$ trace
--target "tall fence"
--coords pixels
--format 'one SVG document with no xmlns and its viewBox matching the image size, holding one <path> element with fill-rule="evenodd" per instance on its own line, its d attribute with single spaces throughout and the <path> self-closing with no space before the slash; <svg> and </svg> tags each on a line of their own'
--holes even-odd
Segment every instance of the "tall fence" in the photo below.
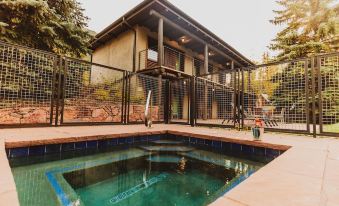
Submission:
<svg viewBox="0 0 339 206">
<path fill-rule="evenodd" d="M 172 80 L 170 83 L 170 90 L 169 94 L 170 100 L 170 109 L 169 107 L 170 113 L 170 119 L 172 123 L 184 123 L 188 124 L 189 123 L 190 113 L 190 99 L 191 101 L 190 88 L 191 82 L 189 78 L 186 78 L 182 79 Z"/>
<path fill-rule="evenodd" d="M 153 122 L 164 122 L 164 107 L 166 99 L 165 98 L 165 94 L 166 80 L 159 78 L 154 77 L 141 74 L 136 74 L 130 73 L 129 77 L 128 88 L 129 93 L 127 101 L 128 107 L 127 115 L 128 123 L 143 123 L 145 120 L 145 108 L 147 96 L 149 91 L 151 91 L 151 102 L 150 111 Z"/>
<path fill-rule="evenodd" d="M 142 123 L 145 119 L 144 115 L 147 93 L 152 90 L 151 107 L 152 121 L 157 122 L 239 128 L 245 129 L 253 126 L 255 119 L 261 119 L 265 128 L 273 131 L 292 132 L 317 135 L 339 135 L 339 53 L 334 53 L 307 58 L 223 71 L 205 78 L 195 76 L 166 79 L 135 73 L 120 69 L 72 58 L 61 56 L 51 53 L 11 44 L 0 42 L 0 127 L 42 126 L 61 125 L 124 124 Z M 147 68 L 151 62 L 142 62 Z"/>
<path fill-rule="evenodd" d="M 0 126 L 31 125 L 46 125 L 51 124 L 51 119 L 52 113 L 51 102 L 53 98 L 53 81 L 56 71 L 57 59 L 57 55 L 50 53 L 23 47 L 16 46 L 2 42 L 0 45 Z"/>
<path fill-rule="evenodd" d="M 197 125 L 203 125 L 246 128 L 253 127 L 256 119 L 262 120 L 263 126 L 267 130 L 274 131 L 300 133 L 318 135 L 326 135 L 339 136 L 339 53 L 334 53 L 307 58 L 261 65 L 245 68 L 240 68 L 233 71 L 227 71 L 218 74 L 223 78 L 223 84 L 218 83 L 207 79 L 196 78 L 196 94 L 199 98 L 196 101 L 196 107 L 195 116 Z"/>
<path fill-rule="evenodd" d="M 310 132 L 310 122 L 308 118 L 310 97 L 308 92 L 309 88 L 309 69 L 307 60 L 300 60 L 298 61 L 293 61 L 268 65 L 261 66 L 247 71 L 243 71 L 241 77 L 243 78 L 244 86 L 243 93 L 242 95 L 244 100 L 240 104 L 244 117 L 245 125 L 252 122 L 255 118 L 259 118 L 263 119 L 264 125 L 265 128 L 270 129 L 291 131 Z"/>
<path fill-rule="evenodd" d="M 60 74 L 60 83 L 61 85 L 59 93 L 61 96 L 62 102 L 61 100 L 60 124 L 101 123 L 123 123 L 123 103 L 124 81 L 124 71 L 101 65 L 94 64 L 89 62 L 68 58 L 64 58 L 63 65 L 64 70 Z"/>
<path fill-rule="evenodd" d="M 132 123 L 142 123 L 145 119 L 144 115 L 147 92 L 152 90 L 152 118 L 154 122 L 164 122 L 164 109 L 166 80 L 111 67 L 81 60 L 62 56 L 25 47 L 0 42 L 0 127 L 15 127 L 65 125 L 123 124 Z"/>
</svg>

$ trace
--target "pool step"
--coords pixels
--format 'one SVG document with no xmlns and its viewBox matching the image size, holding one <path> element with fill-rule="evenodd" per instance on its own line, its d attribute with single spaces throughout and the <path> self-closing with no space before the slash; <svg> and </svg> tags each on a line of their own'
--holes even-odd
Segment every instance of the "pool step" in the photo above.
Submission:
<svg viewBox="0 0 339 206">
<path fill-rule="evenodd" d="M 140 148 L 150 152 L 188 152 L 193 150 L 196 148 L 184 146 L 173 146 L 167 145 L 165 146 L 140 146 Z"/>
<path fill-rule="evenodd" d="M 177 156 L 166 155 L 166 156 L 161 155 L 159 156 L 152 156 L 147 159 L 147 160 L 151 162 L 162 163 L 179 163 L 181 159 L 181 157 Z"/>
<path fill-rule="evenodd" d="M 168 145 L 177 145 L 185 143 L 181 141 L 169 140 L 167 140 L 163 139 L 165 140 L 160 140 L 150 141 L 155 144 Z"/>
</svg>

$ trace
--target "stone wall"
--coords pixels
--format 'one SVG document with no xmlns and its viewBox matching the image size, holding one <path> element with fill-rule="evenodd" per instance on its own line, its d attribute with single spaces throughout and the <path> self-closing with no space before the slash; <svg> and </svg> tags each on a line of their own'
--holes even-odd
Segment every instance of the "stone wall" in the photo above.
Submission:
<svg viewBox="0 0 339 206">
<path fill-rule="evenodd" d="M 19 108 L 10 108 L 0 109 L 0 124 L 30 124 L 45 123 L 49 123 L 50 115 L 50 107 L 21 107 Z"/>
<path fill-rule="evenodd" d="M 64 123 L 70 122 L 74 123 L 79 122 L 121 122 L 121 106 L 115 105 L 110 106 L 87 106 L 83 107 L 75 106 L 65 106 L 64 111 Z M 50 119 L 50 107 L 22 107 L 20 108 L 10 108 L 0 109 L 0 125 L 17 124 L 30 124 L 45 123 L 49 123 Z M 145 105 L 130 105 L 129 114 L 129 122 L 142 122 L 144 119 Z M 160 117 L 159 110 L 159 106 L 152 106 L 152 117 L 153 121 L 157 121 Z"/>
</svg>

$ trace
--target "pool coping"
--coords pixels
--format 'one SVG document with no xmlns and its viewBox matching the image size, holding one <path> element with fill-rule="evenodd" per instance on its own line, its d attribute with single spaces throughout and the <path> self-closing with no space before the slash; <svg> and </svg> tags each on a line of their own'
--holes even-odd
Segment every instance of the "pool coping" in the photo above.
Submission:
<svg viewBox="0 0 339 206">
<path fill-rule="evenodd" d="M 0 169 L 1 173 L 0 178 L 0 202 L 5 203 L 7 203 L 12 206 L 20 206 L 19 201 L 18 199 L 16 187 L 9 163 L 6 155 L 5 148 L 5 143 L 4 138 L 0 138 Z"/>
<path fill-rule="evenodd" d="M 267 133 L 262 141 L 253 141 L 248 133 L 244 133 L 237 131 L 228 130 L 224 133 L 218 133 L 222 130 L 203 128 L 193 128 L 186 126 L 177 126 L 163 125 L 150 130 L 144 129 L 140 126 L 133 126 L 132 132 L 112 132 L 112 134 L 88 135 L 84 134 L 78 135 L 69 134 L 54 138 L 48 137 L 30 138 L 24 141 L 19 138 L 14 138 L 10 135 L 16 131 L 7 131 L 2 135 L 0 131 L 0 151 L 1 165 L 9 176 L 6 182 L 0 182 L 1 188 L 5 188 L 6 192 L 0 192 L 0 201 L 8 202 L 9 198 L 12 205 L 19 205 L 14 182 L 6 155 L 5 148 L 11 148 L 82 141 L 87 140 L 100 140 L 125 137 L 170 133 L 175 135 L 188 136 L 218 141 L 222 141 L 281 150 L 287 150 L 286 152 L 262 168 L 236 187 L 210 205 L 216 206 L 221 205 L 273 205 L 299 205 L 297 206 L 323 205 L 330 206 L 339 201 L 339 182 L 333 180 L 339 180 L 339 175 L 334 172 L 339 170 L 339 141 L 332 138 L 316 139 L 294 135 L 276 134 Z M 132 128 L 131 126 L 111 126 L 111 129 Z M 101 127 L 92 127 L 91 129 L 98 129 Z"/>
</svg>

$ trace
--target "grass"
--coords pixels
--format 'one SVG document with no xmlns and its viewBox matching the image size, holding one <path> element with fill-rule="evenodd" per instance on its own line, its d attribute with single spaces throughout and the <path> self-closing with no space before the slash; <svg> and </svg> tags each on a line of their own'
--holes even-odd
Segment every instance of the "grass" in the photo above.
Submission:
<svg viewBox="0 0 339 206">
<path fill-rule="evenodd" d="M 335 123 L 337 124 L 325 125 L 323 125 L 323 130 L 324 132 L 328 132 L 339 133 L 339 123 Z"/>
</svg>

